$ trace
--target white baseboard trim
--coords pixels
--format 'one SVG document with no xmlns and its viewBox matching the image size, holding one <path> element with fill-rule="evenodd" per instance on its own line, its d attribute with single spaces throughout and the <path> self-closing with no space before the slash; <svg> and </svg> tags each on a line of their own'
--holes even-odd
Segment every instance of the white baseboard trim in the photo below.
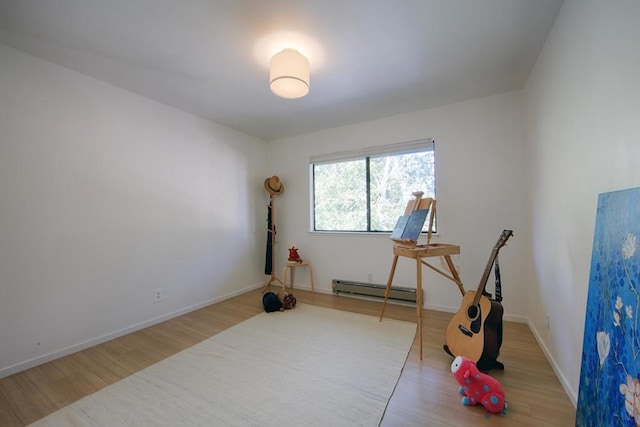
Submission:
<svg viewBox="0 0 640 427">
<path fill-rule="evenodd" d="M 110 333 L 69 346 L 65 348 L 29 359 L 4 368 L 0 368 L 0 379 L 65 356 L 94 346 L 145 328 L 216 303 L 264 286 L 264 282 L 258 284 L 246 287 L 197 304 L 180 309 L 127 327 Z"/>
<path fill-rule="evenodd" d="M 266 282 L 262 282 L 220 296 L 191 306 L 186 307 L 110 333 L 43 355 L 0 369 L 0 379 L 65 356 L 154 325 L 162 322 L 216 303 L 226 300 L 238 295 L 263 287 Z M 505 315 L 503 320 L 526 323 L 532 332 L 537 342 L 569 397 L 574 407 L 577 407 L 577 396 L 558 366 L 540 335 L 528 318 L 520 316 Z M 425 309 L 451 313 L 457 312 L 459 308 L 432 304 L 425 304 Z M 315 293 L 332 294 L 332 289 L 314 288 Z M 296 289 L 311 291 L 310 286 L 301 286 Z M 295 289 L 286 288 L 293 293 Z"/>
<path fill-rule="evenodd" d="M 538 344 L 542 350 L 545 356 L 549 362 L 565 391 L 569 397 L 574 407 L 577 408 L 577 395 L 570 385 L 566 378 L 562 372 L 559 368 L 555 360 L 552 356 L 551 353 L 539 334 L 537 330 L 529 320 L 527 320 L 527 324 L 532 332 Z"/>
</svg>

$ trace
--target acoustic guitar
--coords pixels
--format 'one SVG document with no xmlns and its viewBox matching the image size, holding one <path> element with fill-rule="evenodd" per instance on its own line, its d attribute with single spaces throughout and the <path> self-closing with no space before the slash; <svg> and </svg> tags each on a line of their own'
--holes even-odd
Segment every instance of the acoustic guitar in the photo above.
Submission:
<svg viewBox="0 0 640 427">
<path fill-rule="evenodd" d="M 465 356 L 480 365 L 481 360 L 487 362 L 496 361 L 498 356 L 502 338 L 500 332 L 502 325 L 503 308 L 500 303 L 487 297 L 484 290 L 493 265 L 499 251 L 513 234 L 513 230 L 504 230 L 494 247 L 476 292 L 468 290 L 464 295 L 460 310 L 456 313 L 446 329 L 445 339 L 446 343 L 445 350 L 453 356 Z"/>
</svg>

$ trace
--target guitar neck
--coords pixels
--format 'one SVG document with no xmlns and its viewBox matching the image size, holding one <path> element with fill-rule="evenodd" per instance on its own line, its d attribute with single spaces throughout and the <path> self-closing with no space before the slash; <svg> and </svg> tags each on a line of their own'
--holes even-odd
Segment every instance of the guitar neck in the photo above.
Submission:
<svg viewBox="0 0 640 427">
<path fill-rule="evenodd" d="M 496 257 L 498 253 L 499 248 L 494 248 L 492 252 L 488 262 L 486 266 L 482 277 L 480 281 L 472 304 L 475 306 L 478 304 L 487 282 L 494 262 Z"/>
<path fill-rule="evenodd" d="M 479 302 L 489 277 L 491 270 L 499 251 L 501 247 L 505 245 L 507 241 L 513 234 L 513 230 L 504 230 L 501 235 L 493 249 L 490 257 L 486 266 L 482 277 L 480 281 L 474 298 L 472 304 L 473 306 L 477 306 Z"/>
</svg>

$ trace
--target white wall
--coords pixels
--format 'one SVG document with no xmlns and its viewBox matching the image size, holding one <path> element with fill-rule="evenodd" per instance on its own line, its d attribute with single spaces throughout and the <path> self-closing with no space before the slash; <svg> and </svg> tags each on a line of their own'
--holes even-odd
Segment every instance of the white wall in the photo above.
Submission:
<svg viewBox="0 0 640 427">
<path fill-rule="evenodd" d="M 264 281 L 264 240 L 258 240 L 264 226 L 263 191 L 265 142 L 182 112 L 0 45 L 0 377 L 95 343 L 252 288 Z M 166 300 L 154 305 L 152 297 L 155 288 L 161 288 Z"/>
<path fill-rule="evenodd" d="M 492 249 L 503 229 L 514 229 L 515 235 L 508 247 L 500 251 L 505 311 L 508 318 L 524 321 L 526 310 L 526 284 L 520 273 L 525 262 L 523 250 L 528 246 L 524 226 L 524 142 L 522 115 L 521 91 L 505 94 L 387 118 L 276 141 L 269 142 L 269 157 L 270 173 L 279 175 L 285 186 L 285 193 L 277 199 L 278 263 L 286 261 L 288 247 L 294 245 L 299 248 L 301 257 L 310 261 L 314 267 L 316 288 L 330 293 L 332 278 L 366 281 L 371 273 L 375 283 L 386 283 L 393 257 L 390 236 L 361 236 L 333 234 L 322 235 L 310 233 L 310 199 L 309 156 L 432 137 L 436 142 L 436 182 L 439 242 L 461 244 L 461 255 L 454 258 L 466 288 L 476 290 Z M 455 284 L 424 268 L 425 306 L 453 312 L 460 308 L 461 296 Z M 394 285 L 415 287 L 415 261 L 401 258 L 396 273 Z M 308 277 L 302 270 L 295 277 L 301 287 L 308 286 Z"/>
<path fill-rule="evenodd" d="M 532 284 L 528 289 L 530 323 L 549 356 L 554 360 L 561 379 L 569 388 L 575 404 L 578 388 L 585 312 L 597 199 L 599 193 L 640 186 L 640 47 L 640 2 L 633 0 L 618 0 L 607 2 L 592 0 L 566 0 L 526 86 L 526 108 L 528 145 L 530 224 L 532 238 L 529 258 L 533 263 L 530 273 Z M 545 313 L 549 313 L 551 320 L 550 330 L 546 330 Z"/>
<path fill-rule="evenodd" d="M 294 244 L 314 267 L 316 287 L 329 293 L 333 277 L 385 283 L 392 258 L 388 237 L 309 234 L 309 156 L 430 137 L 436 140 L 439 241 L 461 244 L 462 252 L 455 260 L 467 289 L 475 289 L 492 247 L 503 228 L 514 228 L 515 236 L 501 252 L 506 318 L 528 321 L 575 403 L 577 392 L 597 194 L 640 185 L 640 125 L 640 28 L 636 25 L 640 4 L 633 0 L 566 0 L 523 93 L 515 92 L 270 142 L 266 152 L 263 142 L 83 76 L 0 45 L 0 377 L 49 358 L 248 289 L 263 280 L 266 206 L 262 182 L 267 175 L 279 174 L 287 188 L 276 204 L 278 273 L 282 271 L 288 248 Z M 426 306 L 446 310 L 457 310 L 461 298 L 452 283 L 426 272 Z M 400 262 L 395 284 L 412 286 L 415 267 L 406 260 Z M 162 288 L 166 298 L 162 304 L 151 303 L 154 288 Z M 307 276 L 300 270 L 295 281 L 302 287 L 309 287 Z M 550 330 L 546 331 L 546 312 L 551 316 Z"/>
</svg>

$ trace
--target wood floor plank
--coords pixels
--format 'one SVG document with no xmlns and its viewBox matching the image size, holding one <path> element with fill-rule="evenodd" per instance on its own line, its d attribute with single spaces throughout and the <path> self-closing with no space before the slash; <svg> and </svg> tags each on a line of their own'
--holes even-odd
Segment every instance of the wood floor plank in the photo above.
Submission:
<svg viewBox="0 0 640 427">
<path fill-rule="evenodd" d="M 424 327 L 423 360 L 419 360 L 418 338 L 414 342 L 396 389 L 390 401 L 381 425 L 386 427 L 427 425 L 434 426 L 490 425 L 496 426 L 570 426 L 575 424 L 575 410 L 528 327 L 523 324 L 505 322 L 503 343 L 500 359 L 506 366 L 505 371 L 492 371 L 491 374 L 503 384 L 509 406 L 507 415 L 488 415 L 482 407 L 466 407 L 461 404 L 456 382 L 450 372 L 451 357 L 443 351 L 444 331 L 453 314 L 424 310 Z M 24 426 L 83 397 L 262 312 L 261 290 L 258 289 L 42 365 L 0 380 L 0 426 Z M 298 302 L 376 316 L 380 314 L 380 302 L 294 290 Z M 415 308 L 389 303 L 384 317 L 415 322 Z"/>
</svg>

